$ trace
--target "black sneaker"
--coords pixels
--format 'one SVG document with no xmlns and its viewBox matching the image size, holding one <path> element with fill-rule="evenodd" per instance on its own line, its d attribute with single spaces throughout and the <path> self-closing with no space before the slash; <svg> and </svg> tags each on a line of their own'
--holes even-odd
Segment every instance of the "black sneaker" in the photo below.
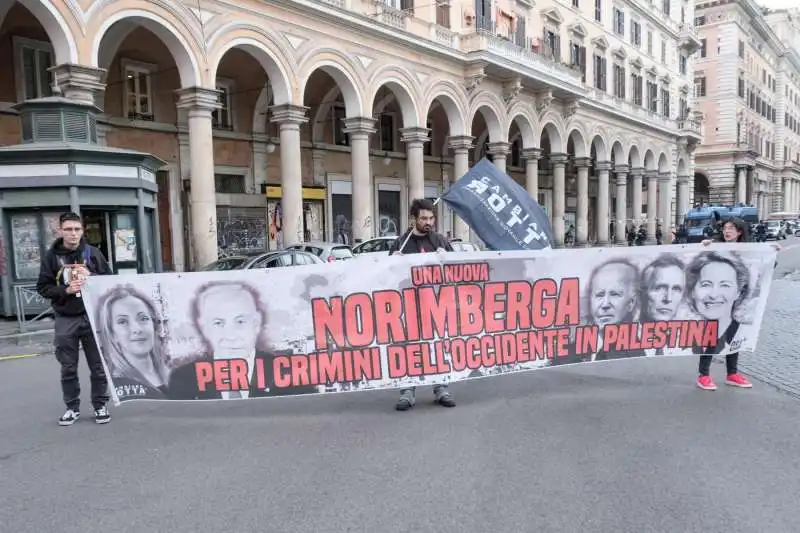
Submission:
<svg viewBox="0 0 800 533">
<path fill-rule="evenodd" d="M 61 426 L 69 426 L 73 424 L 78 420 L 80 416 L 80 412 L 76 410 L 67 409 L 63 415 L 59 419 L 58 424 Z"/>
<path fill-rule="evenodd" d="M 455 407 L 456 403 L 452 396 L 449 392 L 443 392 L 435 396 L 435 402 L 442 406 L 447 407 Z"/>
<path fill-rule="evenodd" d="M 415 393 L 411 390 L 403 390 L 396 404 L 396 411 L 407 411 L 415 405 Z"/>
<path fill-rule="evenodd" d="M 94 413 L 95 417 L 95 422 L 98 424 L 104 424 L 110 422 L 111 418 L 106 406 L 102 406 L 102 407 L 95 409 Z"/>
</svg>

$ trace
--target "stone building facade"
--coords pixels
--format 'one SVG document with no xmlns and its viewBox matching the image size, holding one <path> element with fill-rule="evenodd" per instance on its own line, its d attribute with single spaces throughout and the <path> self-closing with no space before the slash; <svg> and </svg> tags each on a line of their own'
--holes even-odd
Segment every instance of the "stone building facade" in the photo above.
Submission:
<svg viewBox="0 0 800 533">
<path fill-rule="evenodd" d="M 102 145 L 147 151 L 167 163 L 157 175 L 162 253 L 166 267 L 181 270 L 214 260 L 222 253 L 278 247 L 299 240 L 341 240 L 350 243 L 405 229 L 410 198 L 435 197 L 485 155 L 528 190 L 548 210 L 559 245 L 567 228 L 575 226 L 578 245 L 622 241 L 626 224 L 646 224 L 652 236 L 659 221 L 669 226 L 688 208 L 693 198 L 694 149 L 702 139 L 701 123 L 691 114 L 693 54 L 699 47 L 691 1 L 657 0 L 648 4 L 615 0 L 457 0 L 430 3 L 411 0 L 317 0 L 227 2 L 207 0 L 3 0 L 0 5 L 0 135 L 0 144 L 19 143 L 20 123 L 10 104 L 59 92 L 69 98 L 93 102 L 104 111 L 99 128 Z M 469 230 L 440 205 L 439 230 L 468 239 Z"/>
</svg>

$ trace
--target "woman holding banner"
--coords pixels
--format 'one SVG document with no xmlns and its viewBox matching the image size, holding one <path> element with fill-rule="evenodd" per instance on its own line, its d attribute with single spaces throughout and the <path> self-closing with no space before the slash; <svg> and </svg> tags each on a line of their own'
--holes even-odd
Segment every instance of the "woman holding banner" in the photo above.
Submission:
<svg viewBox="0 0 800 533">
<path fill-rule="evenodd" d="M 687 276 L 687 291 L 691 307 L 705 319 L 718 321 L 720 336 L 716 347 L 696 350 L 701 353 L 698 371 L 697 386 L 702 389 L 712 391 L 718 389 L 710 375 L 710 367 L 714 354 L 719 354 L 736 345 L 734 340 L 740 324 L 736 317 L 740 308 L 749 295 L 749 271 L 738 256 L 728 256 L 713 252 L 704 252 L 697 256 L 688 267 Z M 722 223 L 721 242 L 732 243 L 748 242 L 748 226 L 742 219 L 734 217 Z M 738 372 L 738 351 L 726 354 L 726 368 L 727 372 L 726 385 L 751 389 L 752 385 L 747 378 Z M 707 247 L 713 242 L 708 238 L 701 243 Z"/>
<path fill-rule="evenodd" d="M 153 304 L 150 300 L 130 286 L 118 286 L 106 294 L 100 304 L 97 319 L 100 336 L 101 352 L 114 382 L 118 399 L 128 396 L 135 396 L 141 398 L 163 398 L 169 376 L 168 370 L 157 325 L 159 321 Z"/>
</svg>

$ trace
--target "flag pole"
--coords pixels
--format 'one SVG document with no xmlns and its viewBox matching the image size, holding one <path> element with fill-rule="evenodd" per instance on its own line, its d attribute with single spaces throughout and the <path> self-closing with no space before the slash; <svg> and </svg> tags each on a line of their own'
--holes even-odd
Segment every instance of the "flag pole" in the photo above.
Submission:
<svg viewBox="0 0 800 533">
<path fill-rule="evenodd" d="M 408 232 L 407 236 L 398 250 L 402 253 L 402 251 L 405 247 L 410 239 L 413 233 L 413 229 L 412 229 Z M 433 203 L 435 207 L 439 202 L 441 198 L 439 196 Z"/>
</svg>

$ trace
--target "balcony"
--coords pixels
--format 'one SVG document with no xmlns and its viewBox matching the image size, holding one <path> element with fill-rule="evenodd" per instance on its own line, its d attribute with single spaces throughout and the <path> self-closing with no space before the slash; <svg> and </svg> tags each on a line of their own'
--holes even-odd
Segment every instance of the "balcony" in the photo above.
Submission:
<svg viewBox="0 0 800 533">
<path fill-rule="evenodd" d="M 632 119 L 641 123 L 661 128 L 667 130 L 674 131 L 677 125 L 675 120 L 664 116 L 658 112 L 652 112 L 642 106 L 623 99 L 617 98 L 605 91 L 592 87 L 586 86 L 586 99 L 594 104 L 594 106 L 602 108 L 609 113 L 618 114 Z"/>
<path fill-rule="evenodd" d="M 679 117 L 678 122 L 679 137 L 685 138 L 688 144 L 693 145 L 701 144 L 704 135 L 703 130 L 703 126 L 704 118 L 702 113 L 695 111 L 688 116 L 683 118 Z"/>
<path fill-rule="evenodd" d="M 570 91 L 583 92 L 582 73 L 564 62 L 559 58 L 554 56 L 540 39 L 519 39 L 511 32 L 497 27 L 494 21 L 478 17 L 474 21 L 472 27 L 466 27 L 460 38 L 462 52 L 481 54 L 487 63 L 504 68 L 511 62 L 530 70 L 524 74 L 549 84 L 555 81 L 568 86 Z"/>
<path fill-rule="evenodd" d="M 694 26 L 689 24 L 680 24 L 679 39 L 679 46 L 690 54 L 693 54 L 701 48 L 702 44 L 697 32 Z"/>
</svg>

